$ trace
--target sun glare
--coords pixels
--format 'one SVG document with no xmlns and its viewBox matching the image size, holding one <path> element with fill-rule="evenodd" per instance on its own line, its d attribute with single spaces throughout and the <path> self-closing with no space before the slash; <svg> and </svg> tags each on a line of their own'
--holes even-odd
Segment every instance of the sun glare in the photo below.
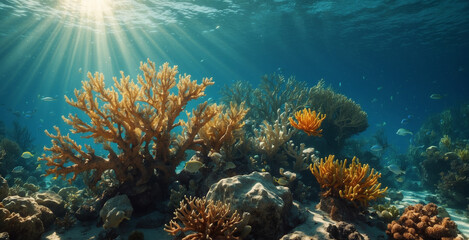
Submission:
<svg viewBox="0 0 469 240">
<path fill-rule="evenodd" d="M 79 8 L 82 15 L 87 16 L 94 16 L 98 18 L 103 16 L 110 15 L 112 12 L 112 4 L 110 0 L 80 0 L 78 8 Z"/>
</svg>

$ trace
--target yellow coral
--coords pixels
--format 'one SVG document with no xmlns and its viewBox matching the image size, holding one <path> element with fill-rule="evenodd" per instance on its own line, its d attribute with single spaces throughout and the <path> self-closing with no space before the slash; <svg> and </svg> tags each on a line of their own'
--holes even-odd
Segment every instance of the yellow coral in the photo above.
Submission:
<svg viewBox="0 0 469 240">
<path fill-rule="evenodd" d="M 229 204 L 224 204 L 220 201 L 215 202 L 211 200 L 207 201 L 205 197 L 203 198 L 185 197 L 185 202 L 183 199 L 180 203 L 180 207 L 174 211 L 174 219 L 170 221 L 169 225 L 165 225 L 164 230 L 173 236 L 181 232 L 191 231 L 191 233 L 183 238 L 183 240 L 207 240 L 218 239 L 235 240 L 240 238 L 233 235 L 237 231 L 237 227 L 243 219 L 237 211 L 231 212 Z M 180 226 L 178 222 L 182 222 L 183 226 Z"/>
<path fill-rule="evenodd" d="M 93 138 L 96 143 L 101 143 L 108 153 L 106 157 L 100 156 L 88 145 L 83 146 L 74 141 L 69 135 L 62 135 L 58 127 L 54 127 L 58 134 L 45 133 L 52 139 L 52 146 L 43 148 L 52 155 L 44 155 L 37 160 L 45 161 L 49 168 L 46 173 L 66 178 L 68 174 L 73 174 L 71 181 L 80 173 L 94 170 L 89 182 L 92 187 L 99 181 L 104 171 L 112 169 L 120 183 L 127 182 L 139 185 L 147 183 L 156 172 L 162 184 L 168 184 L 170 178 L 175 175 L 176 166 L 184 159 L 185 151 L 189 149 L 194 149 L 198 143 L 196 138 L 199 130 L 217 114 L 217 107 L 206 102 L 202 103 L 188 115 L 187 121 L 177 120 L 180 114 L 186 107 L 189 101 L 204 96 L 204 90 L 209 86 L 214 84 L 211 78 L 204 78 L 200 84 L 191 79 L 191 75 L 179 75 L 179 81 L 175 81 L 178 71 L 177 66 L 170 67 L 168 63 L 163 64 L 160 68 L 156 68 L 155 63 L 149 60 L 139 65 L 144 77 L 139 75 L 137 84 L 122 72 L 120 81 L 113 77 L 114 86 L 110 88 L 105 87 L 103 74 L 88 74 L 89 81 L 82 81 L 82 91 L 75 90 L 76 101 L 65 97 L 67 103 L 80 110 L 89 118 L 88 122 L 77 115 L 70 114 L 62 119 L 72 127 L 71 134 L 81 134 L 85 138 Z M 182 125 L 182 130 L 181 134 L 174 134 L 173 129 Z M 176 139 L 175 135 L 183 136 Z"/>
<path fill-rule="evenodd" d="M 207 148 L 213 152 L 220 152 L 223 146 L 225 153 L 231 149 L 227 149 L 235 144 L 237 140 L 242 140 L 244 133 L 241 128 L 245 125 L 243 120 L 249 110 L 244 107 L 244 102 L 238 106 L 234 103 L 230 103 L 230 107 L 224 113 L 222 110 L 224 106 L 216 106 L 217 110 L 217 115 L 210 120 L 207 124 L 200 129 L 199 133 L 199 137 L 203 140 L 205 148 Z"/>
<path fill-rule="evenodd" d="M 298 122 L 297 124 L 290 116 L 289 120 L 291 125 L 296 128 L 302 130 L 310 136 L 312 135 L 321 137 L 322 129 L 319 129 L 322 122 L 326 117 L 326 115 L 324 114 L 316 113 L 316 111 L 311 111 L 311 109 L 309 109 L 305 108 L 305 109 L 296 112 L 294 116 Z"/>
<path fill-rule="evenodd" d="M 325 189 L 324 196 L 332 195 L 339 196 L 354 203 L 357 201 L 363 206 L 367 205 L 368 201 L 383 197 L 385 192 L 387 191 L 387 187 L 384 189 L 380 189 L 381 185 L 378 180 L 381 176 L 379 172 L 374 172 L 374 168 L 369 171 L 369 164 L 362 165 L 356 157 L 352 158 L 352 163 L 346 168 L 347 159 L 342 161 L 338 160 L 334 161 L 335 155 L 329 155 L 326 159 L 322 158 L 319 164 L 315 163 L 310 165 L 310 169 L 312 173 L 316 178 L 322 189 Z"/>
</svg>

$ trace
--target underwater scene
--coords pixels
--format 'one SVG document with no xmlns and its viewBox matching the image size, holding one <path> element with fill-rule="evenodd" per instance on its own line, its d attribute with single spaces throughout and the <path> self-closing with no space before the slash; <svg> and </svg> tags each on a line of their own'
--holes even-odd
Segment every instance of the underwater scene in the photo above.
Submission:
<svg viewBox="0 0 469 240">
<path fill-rule="evenodd" d="M 45 239 L 54 240 L 92 239 L 275 240 L 345 239 L 350 240 L 432 240 L 469 239 L 469 0 L 394 1 L 272 0 L 1 0 L 0 9 L 0 239 L 23 240 Z"/>
</svg>

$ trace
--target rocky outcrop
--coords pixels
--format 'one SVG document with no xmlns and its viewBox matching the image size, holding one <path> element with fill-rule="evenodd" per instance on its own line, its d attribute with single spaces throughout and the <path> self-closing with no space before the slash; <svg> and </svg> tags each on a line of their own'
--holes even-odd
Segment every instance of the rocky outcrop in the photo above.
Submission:
<svg viewBox="0 0 469 240">
<path fill-rule="evenodd" d="M 274 186 L 272 176 L 268 173 L 254 172 L 248 175 L 240 175 L 223 179 L 211 186 L 209 191 L 206 196 L 208 200 L 219 201 L 230 204 L 232 210 L 237 210 L 239 213 L 246 212 L 250 213 L 248 224 L 252 227 L 251 235 L 256 239 L 278 239 L 295 226 L 304 221 L 305 217 L 303 211 L 299 209 L 298 204 L 293 204 L 292 195 L 287 187 L 279 186 Z"/>
<path fill-rule="evenodd" d="M 344 222 L 340 222 L 336 224 L 338 225 L 332 225 L 332 224 L 327 227 L 327 232 L 329 232 L 330 236 L 332 239 L 343 240 L 364 240 L 365 238 L 358 232 L 353 224 L 351 224 Z"/>
<path fill-rule="evenodd" d="M 18 196 L 10 196 L 3 199 L 0 209 L 0 232 L 8 232 L 11 239 L 21 240 L 32 239 L 39 239 L 44 230 L 53 223 L 55 218 L 51 210 L 44 206 L 37 204 L 33 198 L 22 197 Z"/>
<path fill-rule="evenodd" d="M 106 229 L 111 228 L 117 228 L 121 222 L 125 219 L 129 220 L 132 214 L 133 210 L 132 206 L 129 199 L 126 195 L 119 195 L 107 200 L 100 212 L 100 217 L 104 223 L 102 227 Z"/>
<path fill-rule="evenodd" d="M 58 217 L 62 217 L 64 216 L 66 211 L 65 204 L 61 196 L 54 192 L 50 191 L 45 191 L 47 192 L 35 193 L 33 197 L 39 205 L 41 205 L 45 206 L 51 210 Z"/>
</svg>

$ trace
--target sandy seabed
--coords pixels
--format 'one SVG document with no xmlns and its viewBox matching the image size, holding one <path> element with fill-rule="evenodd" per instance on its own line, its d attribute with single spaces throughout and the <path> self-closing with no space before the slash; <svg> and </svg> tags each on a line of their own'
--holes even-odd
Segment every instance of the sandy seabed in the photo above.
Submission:
<svg viewBox="0 0 469 240">
<path fill-rule="evenodd" d="M 316 203 L 312 203 L 311 205 L 303 206 L 307 209 L 308 217 L 306 221 L 290 232 L 300 231 L 316 239 L 328 239 L 328 233 L 326 230 L 328 225 L 336 223 L 335 221 L 331 220 L 327 214 L 315 208 Z M 97 236 L 103 229 L 97 226 L 96 221 L 84 222 L 78 221 L 73 227 L 64 232 L 60 232 L 52 229 L 44 233 L 41 238 L 45 240 L 82 240 L 91 238 Z M 162 227 L 151 229 L 140 229 L 135 227 L 138 218 L 122 223 L 117 232 L 123 239 L 127 239 L 129 234 L 135 230 L 142 232 L 146 239 L 170 240 L 174 238 L 167 234 Z M 462 211 L 455 210 L 450 208 L 445 208 L 450 215 L 452 220 L 455 221 L 464 239 L 469 239 L 469 220 Z M 371 227 L 365 223 L 353 223 L 358 231 L 367 239 L 373 240 L 388 239 L 384 231 L 375 227 Z M 404 198 L 397 207 L 403 210 L 406 206 L 420 203 L 426 203 L 425 198 L 431 194 L 427 192 L 421 192 L 403 191 Z"/>
</svg>

